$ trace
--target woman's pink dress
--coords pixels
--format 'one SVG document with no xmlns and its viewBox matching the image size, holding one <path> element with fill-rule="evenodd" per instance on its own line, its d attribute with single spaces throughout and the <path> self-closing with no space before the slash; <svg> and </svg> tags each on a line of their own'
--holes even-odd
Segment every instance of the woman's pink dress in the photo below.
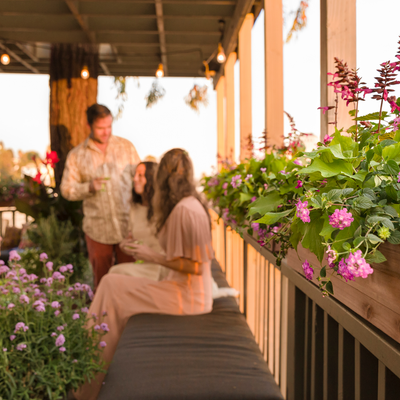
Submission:
<svg viewBox="0 0 400 400">
<path fill-rule="evenodd" d="M 108 313 L 101 322 L 106 322 L 111 330 L 103 337 L 107 344 L 104 350 L 103 357 L 107 364 L 111 362 L 119 340 L 129 318 L 134 315 L 142 313 L 155 313 L 175 315 L 192 315 L 209 313 L 212 309 L 211 261 L 213 257 L 209 219 L 205 210 L 199 201 L 192 195 L 181 200 L 173 209 L 159 235 L 160 243 L 166 253 L 167 262 L 182 257 L 198 262 L 202 268 L 202 275 L 197 275 L 178 272 L 171 269 L 166 279 L 158 282 L 145 278 L 140 278 L 114 274 L 108 274 L 101 279 L 88 315 L 96 314 L 101 316 L 104 310 Z M 96 399 L 104 379 L 104 374 L 99 374 L 95 380 L 82 386 L 75 395 L 78 400 L 89 400 Z M 91 319 L 88 324 L 92 326 L 96 323 Z"/>
</svg>

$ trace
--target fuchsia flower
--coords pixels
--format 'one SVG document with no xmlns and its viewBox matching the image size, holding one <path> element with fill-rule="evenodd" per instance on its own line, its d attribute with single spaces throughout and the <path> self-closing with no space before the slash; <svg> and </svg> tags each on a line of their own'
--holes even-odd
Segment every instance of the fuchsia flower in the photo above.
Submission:
<svg viewBox="0 0 400 400">
<path fill-rule="evenodd" d="M 63 334 L 60 334 L 57 338 L 55 342 L 55 345 L 58 347 L 62 346 L 65 342 L 65 338 Z"/>
<path fill-rule="evenodd" d="M 36 311 L 40 312 L 44 312 L 45 311 L 45 307 L 43 302 L 40 300 L 38 300 L 33 303 L 33 307 L 35 307 Z"/>
<path fill-rule="evenodd" d="M 30 329 L 29 328 L 29 327 L 25 325 L 26 324 L 22 322 L 18 322 L 15 326 L 14 334 L 15 333 L 16 333 L 22 329 L 25 332 Z"/>
<path fill-rule="evenodd" d="M 325 145 L 326 144 L 330 143 L 333 139 L 334 138 L 328 135 L 330 134 L 326 134 L 323 141 Z"/>
<path fill-rule="evenodd" d="M 72 319 L 75 320 L 80 318 L 80 317 L 78 313 L 74 313 L 76 314 L 73 314 Z"/>
<path fill-rule="evenodd" d="M 109 330 L 108 325 L 107 323 L 103 323 L 100 325 L 101 329 L 105 332 L 108 332 Z"/>
<path fill-rule="evenodd" d="M 12 335 L 9 337 L 11 342 L 12 341 L 16 338 L 16 335 Z"/>
<path fill-rule="evenodd" d="M 99 344 L 101 348 L 102 347 L 103 348 L 107 346 L 105 345 L 107 345 L 105 341 L 101 341 Z"/>
<path fill-rule="evenodd" d="M 329 222 L 332 227 L 341 229 L 342 230 L 350 226 L 351 224 L 354 220 L 351 213 L 346 210 L 348 209 L 341 209 L 343 210 L 336 209 L 333 214 L 329 217 Z"/>
<path fill-rule="evenodd" d="M 301 160 L 297 159 L 296 159 L 292 162 L 297 165 L 302 166 L 302 164 Z"/>
<path fill-rule="evenodd" d="M 48 257 L 46 253 L 41 253 L 39 256 L 41 262 L 43 262 L 48 259 Z"/>
<path fill-rule="evenodd" d="M 263 173 L 265 173 L 267 169 L 268 168 L 263 167 L 259 169 L 261 170 L 260 171 Z"/>
<path fill-rule="evenodd" d="M 222 187 L 225 191 L 228 187 L 228 183 L 226 181 L 222 186 Z"/>
<path fill-rule="evenodd" d="M 325 107 L 318 107 L 318 109 L 321 109 L 324 115 L 329 109 L 331 108 L 327 106 Z"/>
<path fill-rule="evenodd" d="M 248 174 L 245 179 L 245 181 L 247 181 L 253 177 L 253 175 L 252 174 Z"/>
<path fill-rule="evenodd" d="M 12 261 L 17 261 L 21 260 L 21 258 L 17 251 L 15 250 L 11 250 L 9 254 L 9 260 Z"/>
<path fill-rule="evenodd" d="M 304 185 L 303 184 L 301 180 L 297 180 L 297 185 L 295 186 L 296 190 L 298 188 L 300 188 Z"/>
<path fill-rule="evenodd" d="M 7 308 L 10 310 L 16 306 L 12 303 L 11 303 L 9 304 L 8 304 Z"/>
<path fill-rule="evenodd" d="M 308 201 L 303 202 L 302 203 L 300 199 L 296 205 L 296 210 L 297 208 L 296 215 L 297 217 L 301 219 L 304 223 L 306 223 L 310 222 L 310 212 L 307 207 L 308 207 Z"/>
<path fill-rule="evenodd" d="M 26 349 L 27 345 L 22 343 L 23 344 L 18 344 L 16 347 L 16 348 L 18 351 L 22 351 L 22 350 Z"/>
<path fill-rule="evenodd" d="M 60 313 L 59 309 L 58 311 L 57 309 L 54 313 L 55 316 L 58 316 Z"/>
<path fill-rule="evenodd" d="M 237 175 L 233 177 L 232 176 L 231 184 L 233 188 L 236 188 L 241 185 L 242 182 L 241 175 Z"/>
<path fill-rule="evenodd" d="M 21 295 L 19 299 L 20 301 L 20 303 L 24 303 L 25 302 L 27 304 L 29 304 L 30 301 L 28 296 L 24 295 Z"/>
<path fill-rule="evenodd" d="M 5 265 L 1 265 L 0 270 L 0 274 L 2 274 L 6 272 L 10 271 L 9 267 Z"/>
<path fill-rule="evenodd" d="M 48 270 L 51 271 L 53 270 L 53 262 L 50 261 L 45 264 Z"/>
<path fill-rule="evenodd" d="M 66 348 L 64 347 L 60 347 L 59 350 L 61 352 L 65 352 L 66 350 Z"/>
<path fill-rule="evenodd" d="M 258 232 L 260 228 L 259 225 L 259 223 L 252 223 L 251 226 L 255 232 Z"/>
<path fill-rule="evenodd" d="M 308 280 L 312 280 L 314 271 L 307 260 L 305 260 L 305 261 L 302 265 L 302 267 L 304 271 L 305 275 Z"/>
<path fill-rule="evenodd" d="M 54 308 L 58 308 L 60 307 L 60 303 L 58 301 L 54 301 L 51 303 L 51 307 Z"/>
<path fill-rule="evenodd" d="M 251 202 L 253 202 L 257 200 L 257 198 L 258 197 L 254 196 L 251 198 Z"/>
</svg>

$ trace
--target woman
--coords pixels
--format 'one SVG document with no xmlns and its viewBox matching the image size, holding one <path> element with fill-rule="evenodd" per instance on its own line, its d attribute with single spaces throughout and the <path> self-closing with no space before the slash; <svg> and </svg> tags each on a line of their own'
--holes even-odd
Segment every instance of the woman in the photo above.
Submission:
<svg viewBox="0 0 400 400">
<path fill-rule="evenodd" d="M 142 313 L 157 313 L 175 315 L 193 315 L 209 313 L 212 309 L 211 261 L 213 257 L 211 241 L 210 219 L 207 210 L 200 201 L 193 180 L 193 169 L 191 161 L 186 152 L 180 149 L 173 149 L 166 153 L 160 163 L 156 178 L 156 188 L 154 201 L 156 225 L 161 245 L 165 251 L 165 255 L 158 252 L 143 244 L 127 239 L 121 243 L 122 250 L 138 260 L 159 264 L 169 269 L 169 274 L 164 280 L 156 282 L 146 278 L 108 274 L 101 281 L 89 310 L 89 314 L 101 315 L 105 310 L 107 314 L 104 318 L 110 329 L 104 337 L 107 345 L 104 349 L 103 357 L 108 366 L 112 359 L 124 327 L 131 316 Z M 76 395 L 78 400 L 88 400 L 97 399 L 105 374 L 99 374 L 93 381 L 82 386 Z M 87 324 L 93 325 L 97 322 L 90 319 Z"/>
<path fill-rule="evenodd" d="M 153 219 L 154 211 L 152 201 L 154 193 L 154 174 L 157 167 L 157 163 L 151 162 L 142 162 L 137 166 L 133 180 L 133 201 L 130 213 L 130 239 L 139 241 L 159 253 L 165 254 L 156 235 L 156 228 Z M 120 274 L 139 277 L 145 277 L 157 281 L 165 278 L 169 270 L 161 265 L 152 263 L 131 263 L 119 263 L 110 269 L 109 273 Z"/>
</svg>

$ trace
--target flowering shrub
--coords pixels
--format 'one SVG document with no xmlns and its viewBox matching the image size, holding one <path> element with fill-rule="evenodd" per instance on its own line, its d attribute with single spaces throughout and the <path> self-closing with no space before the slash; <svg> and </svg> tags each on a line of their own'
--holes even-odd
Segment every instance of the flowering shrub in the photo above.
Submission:
<svg viewBox="0 0 400 400">
<path fill-rule="evenodd" d="M 19 197 L 25 196 L 25 192 L 23 182 L 19 181 L 16 181 L 12 179 L 0 179 L 0 202 L 11 202 L 15 199 Z"/>
<path fill-rule="evenodd" d="M 0 398 L 15 399 L 59 399 L 71 389 L 76 389 L 87 379 L 93 378 L 96 373 L 102 371 L 101 350 L 106 344 L 101 338 L 109 329 L 107 324 L 99 322 L 91 331 L 84 328 L 88 310 L 86 306 L 87 299 L 92 297 L 92 291 L 88 285 L 77 283 L 69 286 L 69 280 L 73 272 L 73 266 L 69 264 L 53 271 L 53 264 L 44 252 L 40 256 L 45 276 L 39 279 L 35 274 L 27 274 L 18 254 L 12 250 L 8 266 L 0 261 L 1 291 L 0 302 Z M 101 317 L 89 316 L 97 321 Z"/>
<path fill-rule="evenodd" d="M 378 71 L 380 75 L 373 89 L 365 87 L 355 70 L 351 70 L 343 62 L 336 60 L 336 72 L 332 75 L 333 81 L 329 83 L 336 93 L 335 105 L 322 108 L 323 112 L 334 111 L 335 134 L 326 136 L 314 151 L 288 155 L 276 153 L 266 154 L 263 160 L 252 159 L 235 167 L 223 167 L 218 175 L 204 179 L 204 191 L 225 221 L 239 230 L 247 229 L 250 234 L 257 233 L 262 246 L 273 240 L 280 244 L 274 252 L 278 266 L 290 247 L 296 249 L 300 243 L 315 254 L 320 262 L 319 286 L 324 294 L 334 294 L 330 276 L 335 274 L 347 281 L 358 277 L 365 278 L 374 272 L 369 264 L 385 262 L 385 256 L 377 249 L 385 241 L 400 245 L 400 208 L 400 99 L 389 95 L 392 86 L 400 83 L 395 77 L 400 67 L 400 61 L 382 63 Z M 338 95 L 355 107 L 350 113 L 354 119 L 354 125 L 347 129 L 347 135 L 337 128 Z M 358 116 L 358 104 L 368 94 L 380 102 L 380 111 L 363 116 Z M 306 259 L 303 266 L 306 277 L 312 280 L 314 269 Z M 391 112 L 381 111 L 385 102 L 389 104 Z M 400 50 L 396 57 L 400 60 Z"/>
</svg>

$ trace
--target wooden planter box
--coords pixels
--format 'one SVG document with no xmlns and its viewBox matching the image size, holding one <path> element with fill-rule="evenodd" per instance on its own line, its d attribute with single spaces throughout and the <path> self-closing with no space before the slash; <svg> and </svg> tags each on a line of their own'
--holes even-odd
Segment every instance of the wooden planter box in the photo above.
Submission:
<svg viewBox="0 0 400 400">
<path fill-rule="evenodd" d="M 0 207 L 14 207 L 15 205 L 14 200 L 9 200 L 11 201 L 0 201 Z"/>
<path fill-rule="evenodd" d="M 343 279 L 336 276 L 332 277 L 332 281 L 334 290 L 334 297 L 339 301 L 358 314 L 392 338 L 400 343 L 400 246 L 386 243 L 379 247 L 381 251 L 388 260 L 384 263 L 371 265 L 374 270 L 373 274 L 368 276 L 366 279 L 360 278 L 355 278 L 355 281 L 347 282 Z M 319 266 L 319 263 L 315 255 L 308 250 L 299 246 L 297 254 L 294 250 L 290 250 L 285 260 L 286 265 L 297 271 L 304 276 L 302 264 L 306 258 L 312 266 Z M 314 267 L 314 277 L 313 282 L 318 285 L 317 276 L 319 276 L 318 267 Z"/>
</svg>

